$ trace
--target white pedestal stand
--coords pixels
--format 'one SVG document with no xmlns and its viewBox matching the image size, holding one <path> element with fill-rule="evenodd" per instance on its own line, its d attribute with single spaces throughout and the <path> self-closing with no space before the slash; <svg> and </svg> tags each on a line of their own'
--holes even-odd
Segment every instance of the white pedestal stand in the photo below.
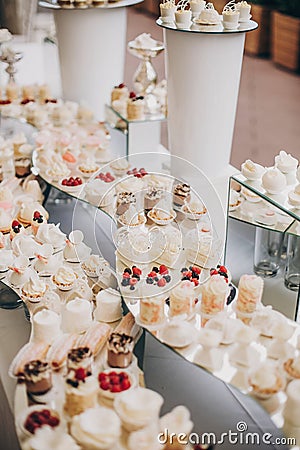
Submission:
<svg viewBox="0 0 300 450">
<path fill-rule="evenodd" d="M 172 154 L 186 159 L 194 164 L 208 176 L 215 176 L 221 173 L 229 165 L 237 103 L 245 37 L 245 32 L 257 28 L 257 24 L 252 21 L 242 25 L 235 31 L 226 31 L 221 27 L 192 25 L 191 29 L 183 30 L 178 30 L 174 24 L 164 24 L 158 19 L 157 24 L 165 28 L 164 32 L 168 90 L 168 116 L 170 149 Z M 174 167 L 172 173 L 185 177 L 180 167 Z"/>
<path fill-rule="evenodd" d="M 113 86 L 123 82 L 126 45 L 126 34 L 127 16 L 126 7 L 140 2 L 141 0 L 122 0 L 99 8 L 73 9 L 65 9 L 48 2 L 41 2 L 40 4 L 53 10 L 55 19 L 61 70 L 63 95 L 64 99 L 83 102 L 93 110 L 99 120 L 104 120 L 104 105 L 110 101 L 110 93 Z"/>
</svg>

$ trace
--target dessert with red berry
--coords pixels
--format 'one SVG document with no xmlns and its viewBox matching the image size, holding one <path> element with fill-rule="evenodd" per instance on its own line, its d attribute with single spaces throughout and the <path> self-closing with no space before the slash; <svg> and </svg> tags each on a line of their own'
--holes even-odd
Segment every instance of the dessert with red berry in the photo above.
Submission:
<svg viewBox="0 0 300 450">
<path fill-rule="evenodd" d="M 216 268 L 211 268 L 210 270 L 210 274 L 211 276 L 218 275 L 223 276 L 230 289 L 230 292 L 227 298 L 226 304 L 229 305 L 234 299 L 236 295 L 236 290 L 235 286 L 231 283 L 231 278 L 232 280 L 231 274 L 227 268 L 223 265 L 217 265 Z"/>
<path fill-rule="evenodd" d="M 196 288 L 199 284 L 199 282 L 201 271 L 201 270 L 199 267 L 195 266 L 189 266 L 189 268 L 185 267 L 181 269 L 182 278 L 182 281 L 187 280 L 188 280 L 194 283 L 194 284 Z"/>
<path fill-rule="evenodd" d="M 127 100 L 129 95 L 129 91 L 125 83 L 120 83 L 120 84 L 114 87 L 111 94 L 111 103 L 117 100 Z"/>
<path fill-rule="evenodd" d="M 194 313 L 195 298 L 195 294 L 194 290 L 195 286 L 193 282 L 188 280 L 182 280 L 177 286 L 173 288 L 170 294 L 170 304 L 169 315 L 172 317 L 185 314 L 189 317 Z"/>
<path fill-rule="evenodd" d="M 98 386 L 97 379 L 93 377 L 90 371 L 81 367 L 75 370 L 71 370 L 68 374 L 65 385 L 65 399 L 64 410 L 66 414 L 72 417 L 83 412 L 87 409 L 96 406 L 97 398 Z"/>
<path fill-rule="evenodd" d="M 105 371 L 100 372 L 98 376 L 98 380 L 100 389 L 100 395 L 107 398 L 114 398 L 115 394 L 125 391 L 131 388 L 133 380 L 129 373 L 125 371 L 121 370 L 115 370 L 111 371 L 110 369 Z"/>
<path fill-rule="evenodd" d="M 60 423 L 60 421 L 58 413 L 45 407 L 37 408 L 39 407 L 34 407 L 35 410 L 30 413 L 25 420 L 24 427 L 27 432 L 34 434 L 36 430 L 44 426 L 48 426 L 52 428 L 57 427 Z"/>
<path fill-rule="evenodd" d="M 20 234 L 24 233 L 25 230 L 23 225 L 17 220 L 13 220 L 11 224 L 10 236 L 10 240 L 11 240 L 16 236 L 20 235 Z"/>
<path fill-rule="evenodd" d="M 98 178 L 104 182 L 106 183 L 110 183 L 114 181 L 115 181 L 115 177 L 109 172 L 104 173 L 102 172 L 101 172 L 95 177 Z"/>
<path fill-rule="evenodd" d="M 36 236 L 37 233 L 39 228 L 43 223 L 47 223 L 47 221 L 44 217 L 39 211 L 35 211 L 31 222 L 31 228 L 34 235 Z"/>
<path fill-rule="evenodd" d="M 165 265 L 160 265 L 159 267 L 155 266 L 152 269 L 147 275 L 146 279 L 146 283 L 152 285 L 157 285 L 158 287 L 162 287 L 166 286 L 166 284 L 170 283 L 171 279 L 171 275 L 170 275 L 168 267 Z"/>
<path fill-rule="evenodd" d="M 136 266 L 132 266 L 132 268 L 126 267 L 123 272 L 122 276 L 122 280 L 121 283 L 122 287 L 129 287 L 130 290 L 135 290 L 136 288 L 137 283 L 141 280 L 142 270 L 140 269 Z"/>
<path fill-rule="evenodd" d="M 143 120 L 145 115 L 145 101 L 143 96 L 136 96 L 135 92 L 130 92 L 128 101 L 127 102 L 127 118 L 129 121 L 138 120 Z"/>
<path fill-rule="evenodd" d="M 137 178 L 142 178 L 148 174 L 146 170 L 143 168 L 138 169 L 136 168 L 131 169 L 133 170 L 128 170 L 127 173 L 127 175 L 133 175 Z"/>
<path fill-rule="evenodd" d="M 140 302 L 140 309 L 139 314 L 140 318 L 140 322 L 146 326 L 159 326 L 164 323 L 166 318 L 165 313 L 165 301 L 167 300 L 168 294 L 166 293 L 158 293 L 156 287 L 149 286 L 142 292 Z"/>
<path fill-rule="evenodd" d="M 108 340 L 107 347 L 107 362 L 110 367 L 119 368 L 126 368 L 131 364 L 132 360 L 133 350 L 134 346 L 134 342 L 133 337 L 124 333 L 119 333 L 115 332 L 110 335 Z"/>
<path fill-rule="evenodd" d="M 64 178 L 61 182 L 61 186 L 67 190 L 68 191 L 75 191 L 80 189 L 83 183 L 83 180 L 79 177 L 74 177 L 72 176 L 68 178 Z"/>
</svg>

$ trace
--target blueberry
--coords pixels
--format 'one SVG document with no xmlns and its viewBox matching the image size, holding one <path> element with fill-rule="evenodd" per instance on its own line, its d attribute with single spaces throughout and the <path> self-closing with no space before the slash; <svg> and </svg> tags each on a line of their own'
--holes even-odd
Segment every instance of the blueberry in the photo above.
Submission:
<svg viewBox="0 0 300 450">
<path fill-rule="evenodd" d="M 181 273 L 188 271 L 188 269 L 186 268 L 182 268 L 181 271 Z"/>
<path fill-rule="evenodd" d="M 229 285 L 231 290 L 230 291 L 229 297 L 228 295 L 227 299 L 227 303 L 226 301 L 227 305 L 228 305 L 233 301 L 236 295 L 236 288 L 231 284 Z"/>
<path fill-rule="evenodd" d="M 124 273 L 127 273 L 131 275 L 132 272 L 130 268 L 125 268 L 124 271 Z"/>
<path fill-rule="evenodd" d="M 154 281 L 157 282 L 159 281 L 159 278 L 158 277 L 154 277 Z"/>
<path fill-rule="evenodd" d="M 121 285 L 124 286 L 128 286 L 130 284 L 130 280 L 127 278 L 123 278 L 125 279 L 122 279 Z"/>
<path fill-rule="evenodd" d="M 149 284 L 153 284 L 154 283 L 153 278 L 149 277 L 146 278 L 146 283 Z"/>
<path fill-rule="evenodd" d="M 39 223 L 43 223 L 43 219 L 41 218 L 36 221 Z"/>
<path fill-rule="evenodd" d="M 189 280 L 189 277 L 186 277 L 186 276 L 182 278 L 182 281 L 187 280 Z"/>
<path fill-rule="evenodd" d="M 140 280 L 140 275 L 136 274 L 134 274 L 133 273 L 132 278 L 136 278 L 136 279 Z"/>
<path fill-rule="evenodd" d="M 221 272 L 220 270 L 219 275 L 220 275 L 226 278 L 228 278 L 228 274 L 224 272 Z"/>
<path fill-rule="evenodd" d="M 171 276 L 170 275 L 166 275 L 162 277 L 167 281 L 165 282 L 169 283 L 171 280 Z"/>
<path fill-rule="evenodd" d="M 130 288 L 130 290 L 135 290 L 135 286 L 133 285 L 131 285 Z"/>
</svg>

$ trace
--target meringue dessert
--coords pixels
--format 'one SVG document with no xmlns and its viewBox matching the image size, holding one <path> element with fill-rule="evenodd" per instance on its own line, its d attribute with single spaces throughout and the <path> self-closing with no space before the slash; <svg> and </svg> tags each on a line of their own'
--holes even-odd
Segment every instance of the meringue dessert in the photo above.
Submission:
<svg viewBox="0 0 300 450">
<path fill-rule="evenodd" d="M 254 370 L 250 376 L 249 381 L 250 386 L 252 387 L 253 393 L 257 398 L 266 399 L 276 394 L 284 388 L 284 384 L 282 379 L 277 368 L 272 365 L 268 363 L 264 363 L 260 365 Z"/>
<path fill-rule="evenodd" d="M 21 290 L 22 296 L 23 296 L 28 300 L 31 302 L 39 302 L 45 293 L 47 288 L 46 284 L 37 277 L 38 276 L 33 276 L 33 275 L 29 277 L 28 281 L 25 282 Z"/>
<path fill-rule="evenodd" d="M 173 0 L 166 0 L 168 1 L 164 1 L 158 6 L 160 6 L 160 10 L 161 18 L 162 21 L 167 23 L 172 22 L 175 20 L 175 14 L 176 8 L 175 1 Z"/>
<path fill-rule="evenodd" d="M 13 252 L 10 250 L 0 249 L 0 273 L 2 273 L 8 271 L 9 266 L 13 263 L 14 257 Z"/>
<path fill-rule="evenodd" d="M 135 449 L 144 450 L 163 450 L 163 449 L 167 450 L 167 447 L 163 447 L 159 442 L 157 437 L 159 434 L 159 430 L 156 424 L 152 424 L 144 428 L 130 433 L 128 440 L 127 445 L 128 450 L 137 450 Z"/>
<path fill-rule="evenodd" d="M 275 156 L 275 167 L 276 167 L 284 174 L 288 174 L 288 173 L 296 171 L 299 161 L 290 154 L 288 154 L 284 151 L 283 150 L 279 152 L 279 155 Z"/>
<path fill-rule="evenodd" d="M 59 226 L 60 225 L 42 223 L 39 227 L 36 235 L 36 239 L 39 243 L 46 244 L 50 244 L 52 245 L 55 250 L 64 246 L 65 242 L 66 235 L 60 230 Z"/>
<path fill-rule="evenodd" d="M 115 175 L 120 177 L 126 174 L 130 167 L 130 165 L 127 159 L 125 158 L 122 158 L 115 160 L 110 163 L 110 167 L 113 171 Z"/>
<path fill-rule="evenodd" d="M 91 326 L 92 322 L 92 308 L 91 304 L 88 300 L 82 299 L 77 298 L 68 302 L 65 307 L 63 314 L 63 327 L 66 332 L 73 333 L 82 333 L 86 331 Z"/>
<path fill-rule="evenodd" d="M 37 273 L 41 276 L 50 276 L 54 274 L 56 272 L 58 264 L 58 260 L 56 256 L 54 255 L 53 254 L 53 248 L 51 244 L 42 244 L 36 254 L 37 259 L 34 264 L 34 268 Z"/>
<path fill-rule="evenodd" d="M 29 265 L 29 261 L 28 257 L 22 255 L 18 257 L 17 257 L 9 268 L 10 270 L 11 268 L 11 273 L 9 274 L 9 278 L 10 284 L 14 287 L 18 288 L 22 286 L 28 279 L 30 275 L 30 273 L 32 273 L 28 267 Z"/>
<path fill-rule="evenodd" d="M 223 25 L 225 29 L 235 29 L 238 27 L 239 17 L 239 11 L 235 2 L 235 0 L 233 0 L 226 4 L 223 9 L 222 13 L 223 19 Z"/>
<path fill-rule="evenodd" d="M 298 209 L 300 209 L 300 184 L 298 184 L 292 192 L 291 190 L 288 194 L 288 200 L 289 204 Z"/>
<path fill-rule="evenodd" d="M 287 186 L 287 183 L 286 178 L 282 172 L 279 169 L 276 168 L 272 169 L 268 169 L 262 177 L 262 186 L 268 193 L 273 194 L 279 194 L 283 192 Z"/>
<path fill-rule="evenodd" d="M 143 428 L 158 420 L 160 410 L 163 403 L 163 397 L 155 391 L 141 387 L 137 387 L 136 389 L 129 390 L 121 392 L 114 400 L 114 408 L 117 412 L 122 422 L 123 427 L 130 432 Z"/>
<path fill-rule="evenodd" d="M 175 319 L 171 321 L 160 331 L 159 336 L 160 340 L 165 343 L 173 347 L 181 348 L 190 345 L 194 341 L 195 337 L 195 329 L 192 325 L 187 322 Z"/>
<path fill-rule="evenodd" d="M 121 296 L 119 292 L 111 288 L 100 290 L 96 297 L 96 307 L 94 313 L 95 320 L 108 323 L 114 322 L 120 319 L 122 315 Z"/>
<path fill-rule="evenodd" d="M 121 224 L 130 227 L 136 227 L 144 224 L 146 220 L 145 216 L 143 212 L 139 212 L 136 207 L 132 204 L 131 203 L 129 207 L 125 213 L 121 215 L 118 219 Z"/>
<path fill-rule="evenodd" d="M 117 414 L 111 409 L 101 407 L 99 408 L 94 408 L 88 409 L 84 412 L 74 417 L 71 424 L 71 434 L 82 447 L 83 448 L 91 450 L 105 450 L 117 448 L 117 444 L 121 434 L 121 423 Z"/>
<path fill-rule="evenodd" d="M 38 342 L 45 342 L 51 344 L 60 334 L 60 316 L 56 313 L 50 310 L 42 309 L 34 314 L 32 319 L 33 329 L 33 341 Z"/>
<path fill-rule="evenodd" d="M 194 283 L 190 281 L 184 280 L 179 283 L 176 287 L 174 287 L 170 293 L 170 302 L 169 307 L 170 305 L 169 313 L 170 317 L 172 317 L 185 314 L 189 317 L 193 312 L 194 308 L 194 301 L 196 297 L 194 290 Z"/>
<path fill-rule="evenodd" d="M 75 230 L 70 233 L 66 242 L 66 245 L 63 252 L 63 256 L 66 261 L 73 262 L 80 262 L 88 258 L 91 252 L 91 248 L 88 247 L 83 241 L 84 237 L 83 233 L 79 230 Z"/>
<path fill-rule="evenodd" d="M 84 192 L 86 197 L 89 202 L 98 207 L 103 207 L 111 204 L 113 200 L 114 194 L 114 188 L 110 187 L 109 183 L 107 183 L 97 178 L 92 180 L 86 184 Z"/>
<path fill-rule="evenodd" d="M 221 23 L 221 18 L 218 13 L 215 9 L 213 3 L 207 3 L 205 7 L 201 12 L 197 20 L 197 23 L 204 25 L 217 25 Z"/>
<path fill-rule="evenodd" d="M 248 159 L 241 166 L 241 171 L 242 175 L 246 178 L 251 181 L 260 180 L 265 171 L 264 167 L 256 163 L 255 163 Z"/>
<path fill-rule="evenodd" d="M 71 290 L 73 287 L 77 279 L 77 276 L 74 271 L 70 268 L 62 266 L 56 272 L 53 276 L 52 279 L 53 283 L 57 286 L 57 288 L 63 291 Z"/>
<path fill-rule="evenodd" d="M 247 3 L 248 2 L 244 0 L 237 3 L 237 8 L 240 14 L 239 19 L 240 22 L 245 22 L 249 21 L 251 17 L 250 13 L 251 9 L 251 5 Z"/>
</svg>

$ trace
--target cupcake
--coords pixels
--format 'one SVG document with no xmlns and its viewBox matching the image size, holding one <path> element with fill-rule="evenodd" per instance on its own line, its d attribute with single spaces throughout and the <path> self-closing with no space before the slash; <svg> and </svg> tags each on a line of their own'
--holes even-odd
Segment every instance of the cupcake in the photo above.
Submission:
<svg viewBox="0 0 300 450">
<path fill-rule="evenodd" d="M 22 296 L 29 301 L 33 303 L 38 302 L 40 301 L 46 292 L 47 288 L 46 284 L 37 277 L 32 275 L 33 276 L 30 276 L 29 280 L 25 282 L 21 290 Z"/>
<path fill-rule="evenodd" d="M 24 365 L 24 376 L 27 393 L 31 395 L 42 395 L 48 392 L 52 387 L 52 378 L 51 369 L 48 363 L 39 360 L 35 360 L 28 363 Z"/>
<path fill-rule="evenodd" d="M 52 278 L 53 283 L 57 286 L 57 288 L 63 291 L 71 290 L 73 288 L 77 278 L 77 276 L 72 269 L 64 266 L 60 267 Z"/>
<path fill-rule="evenodd" d="M 69 417 L 73 417 L 87 410 L 96 406 L 97 402 L 98 383 L 96 378 L 91 375 L 91 372 L 87 371 L 82 368 L 78 368 L 80 369 L 70 371 L 67 376 L 65 383 L 65 396 L 64 411 Z"/>
<path fill-rule="evenodd" d="M 225 29 L 235 29 L 238 27 L 239 17 L 239 11 L 236 4 L 232 1 L 231 1 L 225 5 L 222 12 L 223 20 L 223 25 Z"/>
<path fill-rule="evenodd" d="M 174 21 L 175 19 L 175 14 L 176 8 L 175 1 L 171 0 L 166 0 L 168 1 L 164 1 L 159 5 L 160 7 L 161 18 L 163 22 L 169 23 Z"/>
<path fill-rule="evenodd" d="M 283 174 L 287 174 L 296 171 L 299 161 L 290 154 L 288 154 L 284 151 L 283 150 L 279 152 L 279 155 L 275 156 L 275 167 L 277 167 Z"/>
<path fill-rule="evenodd" d="M 107 362 L 110 367 L 117 368 L 127 368 L 131 364 L 133 355 L 134 342 L 133 337 L 128 335 L 124 333 L 119 333 L 113 332 L 109 337 L 107 345 Z"/>
</svg>

